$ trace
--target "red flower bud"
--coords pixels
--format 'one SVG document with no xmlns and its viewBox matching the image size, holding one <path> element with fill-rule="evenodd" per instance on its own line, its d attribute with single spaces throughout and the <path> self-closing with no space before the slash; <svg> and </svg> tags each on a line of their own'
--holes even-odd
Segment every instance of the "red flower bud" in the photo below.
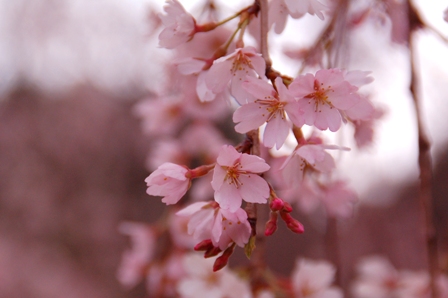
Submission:
<svg viewBox="0 0 448 298">
<path fill-rule="evenodd" d="M 195 245 L 194 250 L 197 251 L 206 251 L 214 247 L 211 240 L 209 239 L 205 240 L 204 240 L 199 243 Z"/>
</svg>

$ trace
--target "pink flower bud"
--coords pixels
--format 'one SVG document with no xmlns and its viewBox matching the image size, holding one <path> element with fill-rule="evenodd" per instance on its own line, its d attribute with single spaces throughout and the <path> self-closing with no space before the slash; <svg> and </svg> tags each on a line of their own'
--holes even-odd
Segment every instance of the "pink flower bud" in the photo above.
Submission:
<svg viewBox="0 0 448 298">
<path fill-rule="evenodd" d="M 282 199 L 278 198 L 274 198 L 271 202 L 270 205 L 270 209 L 273 211 L 279 211 L 283 209 L 284 207 L 284 203 Z"/>
<path fill-rule="evenodd" d="M 268 236 L 274 234 L 277 229 L 277 220 L 278 216 L 277 212 L 271 212 L 269 221 L 266 223 L 265 230 L 265 235 Z"/>
<path fill-rule="evenodd" d="M 283 207 L 282 211 L 289 213 L 293 211 L 293 209 L 291 205 L 287 202 L 285 202 L 283 201 L 284 206 Z"/>
<path fill-rule="evenodd" d="M 283 219 L 287 226 L 292 232 L 297 233 L 303 233 L 304 231 L 304 226 L 297 220 L 293 218 L 290 214 L 290 213 L 285 212 L 281 212 L 280 214 L 282 219 Z"/>
</svg>

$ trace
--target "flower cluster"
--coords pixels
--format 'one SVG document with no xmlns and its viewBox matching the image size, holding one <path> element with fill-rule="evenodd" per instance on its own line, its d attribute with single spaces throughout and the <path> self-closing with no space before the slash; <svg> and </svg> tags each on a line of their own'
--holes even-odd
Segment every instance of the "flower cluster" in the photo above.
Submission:
<svg viewBox="0 0 448 298">
<path fill-rule="evenodd" d="M 326 144 L 323 131 L 337 132 L 346 124 L 353 126 L 358 147 L 366 146 L 373 139 L 373 125 L 380 113 L 360 89 L 372 81 L 369 72 L 347 70 L 333 66 L 310 71 L 292 78 L 273 69 L 266 52 L 262 54 L 262 47 L 249 44 L 246 33 L 253 34 L 253 25 L 260 21 L 262 5 L 257 1 L 228 18 L 218 22 L 211 16 L 203 24 L 186 11 L 177 0 L 168 0 L 160 17 L 163 25 L 159 38 L 159 46 L 170 49 L 173 56 L 167 66 L 167 75 L 170 79 L 158 92 L 135 106 L 135 114 L 142 119 L 143 129 L 152 139 L 147 165 L 151 174 L 145 179 L 148 195 L 161 197 L 165 205 L 173 205 L 168 218 L 162 219 L 149 242 L 156 242 L 156 238 L 168 237 L 174 248 L 165 251 L 161 262 L 151 255 L 136 258 L 139 268 L 144 268 L 155 286 L 161 280 L 176 284 L 176 293 L 183 297 L 275 297 L 269 287 L 253 287 L 250 291 L 248 284 L 238 283 L 225 267 L 236 247 L 243 247 L 249 257 L 256 248 L 256 239 L 260 234 L 258 221 L 269 216 L 265 224 L 264 236 L 275 234 L 278 218 L 282 220 L 290 231 L 300 235 L 305 229 L 290 205 L 296 204 L 303 211 L 311 213 L 322 205 L 329 217 L 350 217 L 357 195 L 336 172 L 337 165 L 330 150 L 349 151 L 348 147 Z M 335 270 L 329 263 L 300 260 L 297 264 L 292 279 L 292 290 L 294 297 L 342 297 L 341 290 L 332 286 Z M 272 0 L 269 4 L 268 28 L 279 34 L 285 29 L 287 17 L 300 18 L 306 14 L 315 15 L 322 20 L 329 7 L 316 0 Z M 205 261 L 186 253 L 184 249 L 204 252 Z M 168 269 L 181 260 L 183 270 L 177 275 Z M 265 205 L 265 217 L 256 215 L 257 205 Z M 213 267 L 213 278 L 208 276 L 201 262 Z M 240 19 L 233 30 L 223 26 L 236 18 Z M 166 286 L 158 295 L 168 295 L 170 290 Z M 238 294 L 227 290 L 238 288 Z M 214 15 L 210 4 L 209 16 Z"/>
</svg>

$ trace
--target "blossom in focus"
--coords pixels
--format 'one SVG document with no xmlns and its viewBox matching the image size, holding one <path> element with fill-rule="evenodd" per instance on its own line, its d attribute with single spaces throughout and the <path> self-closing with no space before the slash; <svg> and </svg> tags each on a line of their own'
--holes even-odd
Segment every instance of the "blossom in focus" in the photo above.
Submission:
<svg viewBox="0 0 448 298">
<path fill-rule="evenodd" d="M 144 180 L 146 181 L 148 187 L 147 190 L 147 194 L 154 196 L 163 196 L 162 202 L 166 203 L 168 205 L 172 204 L 176 204 L 185 194 L 189 188 L 191 184 L 190 178 L 187 178 L 186 175 L 190 171 L 188 169 L 182 166 L 171 163 L 165 163 L 160 166 Z"/>
<path fill-rule="evenodd" d="M 336 270 L 333 265 L 325 261 L 315 261 L 304 259 L 298 259 L 292 275 L 292 284 L 295 295 L 295 297 L 306 298 L 343 298 L 343 293 L 339 288 L 332 286 L 335 276 Z"/>
<path fill-rule="evenodd" d="M 292 125 L 287 118 L 286 114 L 295 125 L 300 125 L 299 118 L 300 110 L 297 102 L 282 81 L 280 77 L 276 78 L 275 82 L 278 92 L 273 88 L 273 86 L 262 80 L 248 77 L 246 82 L 243 83 L 243 87 L 252 95 L 257 99 L 255 101 L 244 104 L 235 111 L 233 117 L 233 121 L 237 123 L 235 130 L 240 133 L 244 133 L 259 128 L 262 124 L 267 123 L 263 137 L 263 142 L 266 147 L 271 148 L 275 145 L 278 150 L 283 145 L 289 133 Z"/>
<path fill-rule="evenodd" d="M 297 19 L 308 13 L 312 15 L 317 15 L 322 21 L 324 18 L 322 11 L 327 7 L 316 0 L 272 0 L 269 5 L 269 14 L 268 18 L 270 25 L 275 24 L 274 31 L 278 34 L 282 33 L 285 27 L 288 16 L 291 15 L 295 19 Z"/>
<path fill-rule="evenodd" d="M 119 227 L 120 232 L 125 235 L 130 236 L 131 242 L 131 249 L 124 252 L 122 258 L 120 265 L 117 272 L 117 279 L 122 285 L 128 288 L 132 288 L 140 282 L 146 274 L 145 269 L 152 260 L 155 248 L 156 237 L 151 227 L 145 224 L 129 222 L 122 222 Z"/>
<path fill-rule="evenodd" d="M 252 296 L 249 284 L 227 268 L 224 268 L 217 272 L 210 272 L 210 268 L 213 266 L 214 258 L 210 258 L 206 259 L 196 254 L 187 254 L 183 260 L 183 269 L 186 273 L 185 277 L 178 282 L 176 288 L 181 297 L 188 298 L 220 298 L 224 297 L 229 298 L 250 298 Z"/>
<path fill-rule="evenodd" d="M 243 200 L 252 203 L 266 203 L 269 196 L 269 187 L 266 181 L 258 175 L 269 170 L 270 166 L 261 158 L 257 156 L 237 152 L 233 146 L 224 145 L 217 159 L 217 163 L 214 169 L 213 179 L 211 184 L 215 192 L 215 199 L 223 209 L 228 209 L 234 213 L 241 205 Z"/>
<path fill-rule="evenodd" d="M 344 75 L 342 71 L 338 69 L 323 69 L 316 72 L 315 76 L 311 74 L 301 75 L 294 80 L 288 88 L 294 96 L 298 98 L 299 108 L 305 112 L 301 115 L 301 120 L 302 124 L 313 125 L 321 130 L 329 129 L 333 132 L 338 130 L 341 125 L 343 111 L 348 110 L 360 101 L 360 96 L 355 92 L 359 89 L 344 79 Z"/>
<path fill-rule="evenodd" d="M 265 78 L 265 70 L 266 64 L 260 53 L 257 53 L 255 48 L 251 47 L 237 48 L 233 53 L 215 60 L 208 72 L 207 76 L 205 79 L 206 86 L 215 94 L 221 93 L 226 89 L 230 81 L 230 92 L 241 105 L 249 101 L 253 101 L 252 96 L 242 88 L 242 84 L 246 79 L 248 77 L 256 77 L 257 75 L 262 78 Z"/>
<path fill-rule="evenodd" d="M 189 14 L 177 0 L 167 0 L 166 3 L 167 3 L 164 7 L 165 14 L 160 14 L 159 16 L 162 22 L 165 27 L 159 35 L 159 44 L 160 46 L 168 49 L 172 49 L 186 42 L 191 39 L 195 32 L 195 27 L 196 23 L 194 18 Z"/>
<path fill-rule="evenodd" d="M 179 216 L 191 218 L 188 223 L 188 233 L 193 236 L 196 240 L 201 241 L 211 239 L 214 246 L 218 247 L 222 250 L 226 249 L 231 242 L 235 242 L 238 246 L 243 247 L 248 242 L 251 232 L 251 228 L 247 218 L 247 214 L 243 209 L 239 208 L 234 212 L 219 208 L 216 203 L 204 202 L 198 202 L 192 204 L 176 213 Z"/>
</svg>

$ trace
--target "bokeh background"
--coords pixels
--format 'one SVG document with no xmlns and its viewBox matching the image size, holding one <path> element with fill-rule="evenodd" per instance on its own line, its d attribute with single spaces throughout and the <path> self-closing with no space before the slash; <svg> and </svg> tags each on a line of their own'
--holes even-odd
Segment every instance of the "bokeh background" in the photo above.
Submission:
<svg viewBox="0 0 448 298">
<path fill-rule="evenodd" d="M 145 297 L 144 284 L 128 291 L 122 288 L 115 277 L 122 253 L 129 245 L 128 239 L 118 233 L 117 227 L 122 220 L 151 222 L 157 219 L 164 205 L 146 196 L 144 180 L 149 173 L 145 166 L 145 159 L 152 142 L 141 133 L 139 121 L 132 112 L 134 104 L 158 91 L 161 80 L 166 80 L 161 62 L 169 57 L 169 51 L 157 48 L 158 23 L 154 15 L 162 9 L 163 1 L 123 0 L 17 0 L 13 1 L 1 0 L 0 5 L 0 297 Z M 372 15 L 371 20 L 352 32 L 349 42 L 350 53 L 347 65 L 350 69 L 371 70 L 376 82 L 368 86 L 373 101 L 384 109 L 385 115 L 378 125 L 374 144 L 365 151 L 354 150 L 339 157 L 341 175 L 349 178 L 361 199 L 352 219 L 338 221 L 341 260 L 345 265 L 341 275 L 346 286 L 353 276 L 353 266 L 362 256 L 376 254 L 387 256 L 397 268 L 424 269 L 426 265 L 425 249 L 422 230 L 422 216 L 418 201 L 417 143 L 415 113 L 409 93 L 409 53 L 403 37 L 407 29 L 403 27 L 402 1 L 382 1 L 387 7 L 385 15 Z M 448 252 L 448 189 L 447 118 L 448 43 L 427 29 L 418 33 L 418 62 L 425 127 L 433 143 L 435 216 L 441 248 Z M 325 224 L 303 215 L 299 215 L 307 230 L 306 234 L 293 237 L 283 228 L 268 241 L 268 262 L 275 271 L 286 276 L 291 271 L 294 257 L 299 255 L 314 258 L 324 258 L 329 249 L 324 234 Z M 282 37 L 273 36 L 271 45 L 277 69 L 293 75 L 299 64 L 280 56 L 282 47 L 306 46 L 310 39 L 310 23 L 316 34 L 323 27 L 316 18 L 304 18 Z M 415 2 L 424 20 L 444 36 L 448 36 L 448 26 L 443 20 L 444 3 Z M 334 136 L 334 142 L 346 144 L 350 131 Z M 236 9 L 228 2 L 222 3 L 223 15 Z M 184 3 L 193 12 L 199 7 L 198 1 Z M 442 262 L 448 262 L 448 255 L 441 253 Z M 245 258 L 239 254 L 232 265 Z M 360 7 L 369 2 L 356 1 Z M 237 8 L 245 4 L 238 0 Z"/>
</svg>

